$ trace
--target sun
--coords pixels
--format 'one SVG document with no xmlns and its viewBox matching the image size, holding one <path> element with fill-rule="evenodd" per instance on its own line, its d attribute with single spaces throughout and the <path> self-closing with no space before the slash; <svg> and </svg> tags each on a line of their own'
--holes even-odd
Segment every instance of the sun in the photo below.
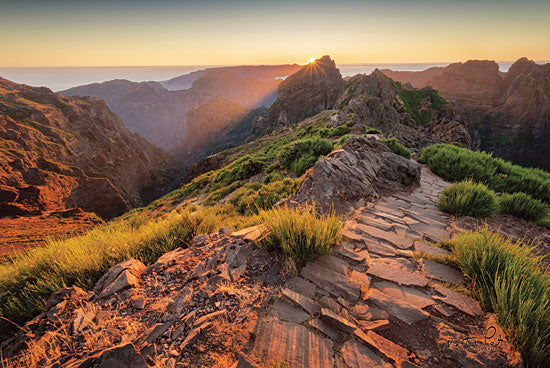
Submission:
<svg viewBox="0 0 550 368">
<path fill-rule="evenodd" d="M 310 56 L 309 63 L 313 63 L 315 61 L 315 57 L 312 56 L 311 58 Z"/>
</svg>

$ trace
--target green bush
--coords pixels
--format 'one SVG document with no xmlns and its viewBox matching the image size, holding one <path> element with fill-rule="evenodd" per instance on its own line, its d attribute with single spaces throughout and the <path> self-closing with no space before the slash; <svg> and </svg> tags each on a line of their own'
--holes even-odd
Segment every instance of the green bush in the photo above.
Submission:
<svg viewBox="0 0 550 368">
<path fill-rule="evenodd" d="M 281 180 L 276 180 L 265 184 L 261 184 L 257 182 L 247 184 L 236 191 L 229 200 L 229 203 L 233 204 L 237 212 L 247 215 L 257 213 L 259 209 L 270 209 L 271 207 L 282 199 L 288 198 L 298 190 L 300 182 L 289 178 L 285 178 Z"/>
<path fill-rule="evenodd" d="M 498 208 L 497 200 L 494 192 L 490 190 L 484 185 L 480 183 L 476 183 L 470 180 L 466 180 L 458 183 L 455 183 L 445 188 L 439 200 L 438 206 L 441 210 L 451 214 L 461 216 L 484 217 L 495 214 Z"/>
<path fill-rule="evenodd" d="M 332 245 L 341 242 L 341 231 L 342 223 L 340 219 L 333 214 L 324 215 L 317 219 L 314 207 L 312 211 L 305 210 L 292 209 L 285 207 L 264 211 L 260 211 L 259 215 L 262 223 L 267 227 L 267 235 L 258 244 L 269 249 L 279 251 L 285 256 L 290 258 L 299 263 L 314 259 L 317 255 L 330 253 Z"/>
<path fill-rule="evenodd" d="M 320 138 L 299 140 L 286 145 L 281 148 L 279 152 L 278 159 L 281 167 L 288 169 L 292 169 L 296 176 L 301 176 L 306 170 L 314 165 L 320 156 L 328 154 L 332 151 L 332 143 L 326 139 Z"/>
<path fill-rule="evenodd" d="M 545 367 L 550 357 L 550 276 L 545 272 L 539 258 L 534 258 L 530 256 L 534 246 L 522 244 L 519 240 L 516 244 L 485 227 L 475 232 L 461 233 L 450 241 L 454 255 L 485 309 L 493 311 L 513 344 L 520 349 L 527 367 Z"/>
<path fill-rule="evenodd" d="M 395 153 L 409 159 L 411 158 L 411 153 L 409 149 L 402 144 L 394 137 L 390 138 L 385 138 L 379 139 L 383 142 L 386 143 L 391 150 Z"/>
<path fill-rule="evenodd" d="M 368 134 L 377 134 L 381 135 L 382 133 L 379 129 L 373 128 L 369 126 L 366 126 L 365 129 L 365 133 Z"/>
<path fill-rule="evenodd" d="M 500 212 L 510 214 L 516 217 L 536 222 L 545 218 L 547 214 L 548 210 L 547 206 L 541 201 L 533 198 L 529 195 L 521 192 L 517 192 L 512 194 L 503 194 L 498 201 Z"/>
<path fill-rule="evenodd" d="M 353 120 L 348 120 L 347 122 L 346 120 L 345 126 L 349 128 L 350 128 L 356 124 L 357 123 Z"/>
<path fill-rule="evenodd" d="M 448 144 L 438 144 L 423 149 L 420 156 L 419 161 L 428 165 L 432 171 L 450 181 L 459 181 L 465 179 L 471 179 L 475 181 L 484 183 L 490 188 L 498 192 L 523 192 L 546 203 L 550 203 L 550 173 L 539 169 L 522 167 L 492 156 L 484 152 L 476 152 Z"/>
</svg>

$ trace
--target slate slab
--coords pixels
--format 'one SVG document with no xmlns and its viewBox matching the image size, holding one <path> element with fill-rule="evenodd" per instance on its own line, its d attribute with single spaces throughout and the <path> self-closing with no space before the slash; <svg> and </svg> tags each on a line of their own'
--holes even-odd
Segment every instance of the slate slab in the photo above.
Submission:
<svg viewBox="0 0 550 368">
<path fill-rule="evenodd" d="M 371 289 L 368 300 L 387 312 L 395 318 L 409 325 L 428 318 L 429 314 L 421 309 L 416 307 L 413 305 L 387 295 L 375 289 Z"/>
</svg>

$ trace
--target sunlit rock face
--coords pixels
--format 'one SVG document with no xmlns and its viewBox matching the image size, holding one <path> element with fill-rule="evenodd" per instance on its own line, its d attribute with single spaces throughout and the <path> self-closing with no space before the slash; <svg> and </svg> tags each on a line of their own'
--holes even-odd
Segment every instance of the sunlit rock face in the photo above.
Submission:
<svg viewBox="0 0 550 368">
<path fill-rule="evenodd" d="M 281 126 L 299 122 L 306 118 L 333 107 L 344 83 L 342 77 L 333 60 L 328 56 L 324 56 L 305 66 L 297 72 L 290 76 L 278 86 L 278 98 L 270 109 L 269 120 Z"/>
</svg>

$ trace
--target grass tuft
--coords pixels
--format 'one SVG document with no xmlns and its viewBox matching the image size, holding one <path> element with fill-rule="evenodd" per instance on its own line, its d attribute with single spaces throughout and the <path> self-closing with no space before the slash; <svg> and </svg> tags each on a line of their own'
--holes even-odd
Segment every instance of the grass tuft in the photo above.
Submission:
<svg viewBox="0 0 550 368">
<path fill-rule="evenodd" d="M 520 192 L 517 192 L 512 194 L 504 194 L 500 196 L 498 201 L 500 212 L 510 214 L 516 217 L 536 222 L 544 219 L 548 212 L 548 207 L 541 201 L 533 198 L 528 194 Z"/>
<path fill-rule="evenodd" d="M 390 138 L 383 138 L 379 140 L 383 142 L 395 153 L 409 159 L 411 158 L 411 153 L 409 149 L 402 144 L 394 137 Z"/>
<path fill-rule="evenodd" d="M 524 244 L 520 241 L 514 243 L 485 227 L 476 231 L 461 233 L 451 241 L 453 252 L 462 270 L 473 285 L 476 293 L 484 308 L 494 312 L 514 345 L 520 349 L 528 367 L 545 367 L 550 357 L 550 276 L 544 270 L 539 258 L 529 256 L 535 246 L 528 244 Z"/>
<path fill-rule="evenodd" d="M 302 209 L 293 209 L 286 207 L 282 207 L 266 211 L 262 210 L 259 214 L 261 221 L 267 228 L 267 236 L 259 242 L 259 245 L 269 249 L 279 251 L 286 257 L 292 258 L 298 264 L 314 259 L 318 255 L 330 253 L 333 245 L 341 241 L 341 234 L 342 222 L 335 214 L 327 214 L 320 217 L 316 217 L 314 207 L 311 211 Z"/>
<path fill-rule="evenodd" d="M 490 190 L 483 184 L 474 182 L 470 180 L 466 180 L 461 182 L 453 184 L 445 188 L 439 200 L 438 205 L 439 209 L 454 215 L 461 216 L 484 217 L 495 214 L 498 209 L 497 199 L 494 192 Z"/>
</svg>

